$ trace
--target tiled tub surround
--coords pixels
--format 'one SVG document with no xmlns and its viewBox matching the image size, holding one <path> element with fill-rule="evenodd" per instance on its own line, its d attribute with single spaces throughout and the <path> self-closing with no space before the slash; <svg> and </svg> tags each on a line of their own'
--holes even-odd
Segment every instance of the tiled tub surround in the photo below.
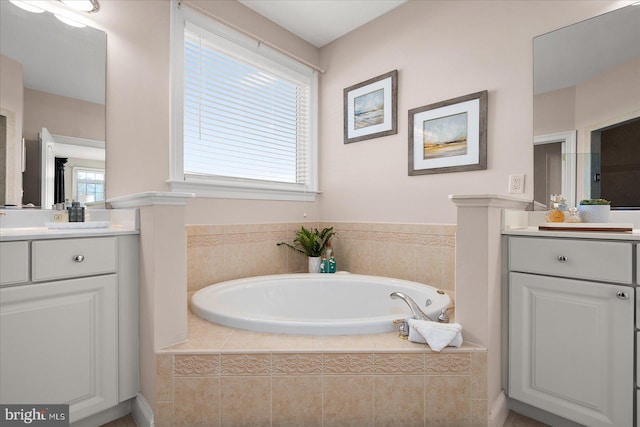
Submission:
<svg viewBox="0 0 640 427">
<path fill-rule="evenodd" d="M 189 313 L 189 339 L 185 342 L 166 348 L 157 355 L 155 425 L 162 426 L 365 426 L 485 426 L 487 422 L 486 350 L 468 342 L 458 349 L 449 348 L 435 354 L 426 346 L 399 339 L 396 333 L 350 336 L 300 336 L 258 333 L 229 328 L 207 322 Z M 333 241 L 339 269 L 361 274 L 391 277 L 428 284 L 455 295 L 455 225 L 305 222 L 246 225 L 187 225 L 188 288 L 190 292 L 221 281 L 261 275 L 303 272 L 307 270 L 306 258 L 276 243 L 282 241 L 291 242 L 299 227 L 334 227 L 337 234 Z"/>
<path fill-rule="evenodd" d="M 282 241 L 291 242 L 302 224 L 307 228 L 333 226 L 337 234 L 332 242 L 336 255 L 338 269 L 360 274 L 390 277 L 424 283 L 444 290 L 453 295 L 455 279 L 455 225 L 427 224 L 408 224 L 325 222 L 307 222 L 246 225 L 187 225 L 188 290 L 194 291 L 214 283 L 233 279 L 271 274 L 307 272 L 307 261 L 305 257 L 283 246 L 277 247 L 276 243 Z"/>
<path fill-rule="evenodd" d="M 355 336 L 335 336 L 331 337 L 264 334 L 227 328 L 207 322 L 189 314 L 189 341 L 167 348 L 156 356 L 157 380 L 155 418 L 155 426 L 349 426 L 485 426 L 487 422 L 486 377 L 486 350 L 467 342 L 460 349 L 448 348 L 440 353 L 434 353 L 426 346 L 399 339 L 395 333 Z"/>
</svg>

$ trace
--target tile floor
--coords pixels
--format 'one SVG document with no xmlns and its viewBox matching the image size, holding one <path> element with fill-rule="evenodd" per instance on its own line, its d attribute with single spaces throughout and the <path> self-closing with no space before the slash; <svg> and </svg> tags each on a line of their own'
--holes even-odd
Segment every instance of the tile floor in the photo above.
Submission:
<svg viewBox="0 0 640 427">
<path fill-rule="evenodd" d="M 510 412 L 504 425 L 504 427 L 544 427 L 547 425 L 513 412 Z M 113 421 L 109 423 L 102 426 L 103 427 L 137 427 L 131 415 L 127 415 L 127 416 Z"/>
</svg>

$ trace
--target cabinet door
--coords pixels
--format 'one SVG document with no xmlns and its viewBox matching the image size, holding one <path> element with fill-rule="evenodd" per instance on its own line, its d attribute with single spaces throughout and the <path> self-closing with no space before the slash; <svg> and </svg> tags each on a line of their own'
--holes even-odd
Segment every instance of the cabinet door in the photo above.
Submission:
<svg viewBox="0 0 640 427">
<path fill-rule="evenodd" d="M 510 273 L 509 333 L 509 395 L 513 398 L 587 426 L 632 426 L 633 420 L 634 288 L 628 287 L 518 273 Z"/>
<path fill-rule="evenodd" d="M 2 403 L 42 404 L 57 403 L 70 403 L 70 422 L 75 421 L 116 405 L 117 401 L 117 296 L 115 275 L 103 276 L 0 289 L 0 335 L 2 342 L 0 349 L 0 394 Z"/>
</svg>

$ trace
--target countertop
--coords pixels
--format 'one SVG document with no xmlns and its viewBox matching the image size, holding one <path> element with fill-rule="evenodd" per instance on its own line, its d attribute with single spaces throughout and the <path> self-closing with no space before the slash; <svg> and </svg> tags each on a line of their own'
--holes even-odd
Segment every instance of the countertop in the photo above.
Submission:
<svg viewBox="0 0 640 427">
<path fill-rule="evenodd" d="M 615 240 L 636 241 L 640 241 L 640 229 L 635 229 L 631 232 L 585 231 L 557 231 L 539 230 L 537 226 L 530 226 L 520 227 L 516 226 L 503 229 L 502 234 L 507 235 L 541 237 L 567 238 L 582 239 Z"/>
<path fill-rule="evenodd" d="M 139 224 L 138 211 L 134 209 L 115 209 L 111 210 L 99 209 L 92 209 L 87 211 L 90 220 L 79 226 L 88 228 L 48 228 L 46 224 L 52 221 L 52 210 L 16 210 L 0 210 L 0 242 L 9 241 L 51 239 L 86 237 L 97 236 L 111 236 L 135 234 L 139 234 Z M 101 228 L 90 228 L 93 220 L 96 226 L 100 224 Z"/>
<path fill-rule="evenodd" d="M 111 236 L 133 234 L 139 234 L 139 230 L 129 228 L 119 225 L 112 225 L 107 228 L 60 229 L 50 229 L 46 227 L 10 228 L 4 228 L 0 229 L 0 241 L 8 241 L 31 240 L 69 238 L 87 237 L 96 236 Z"/>
</svg>

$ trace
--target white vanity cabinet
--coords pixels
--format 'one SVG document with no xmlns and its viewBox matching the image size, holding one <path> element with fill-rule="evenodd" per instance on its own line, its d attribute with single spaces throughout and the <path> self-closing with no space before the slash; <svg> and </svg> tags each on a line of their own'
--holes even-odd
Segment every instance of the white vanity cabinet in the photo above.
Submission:
<svg viewBox="0 0 640 427">
<path fill-rule="evenodd" d="M 511 398 L 585 426 L 634 426 L 634 334 L 635 289 L 633 279 L 633 242 L 578 239 L 510 236 L 508 240 L 508 274 L 509 310 L 508 347 L 509 365 L 508 393 Z"/>
<path fill-rule="evenodd" d="M 70 419 L 72 423 L 113 407 L 136 396 L 138 389 L 138 237 L 134 235 L 91 237 L 8 242 L 0 242 L 0 253 L 4 267 L 11 271 L 3 273 L 0 291 L 0 403 L 37 404 L 69 403 L 70 407 Z M 21 262 L 6 262 L 17 257 Z"/>
</svg>

